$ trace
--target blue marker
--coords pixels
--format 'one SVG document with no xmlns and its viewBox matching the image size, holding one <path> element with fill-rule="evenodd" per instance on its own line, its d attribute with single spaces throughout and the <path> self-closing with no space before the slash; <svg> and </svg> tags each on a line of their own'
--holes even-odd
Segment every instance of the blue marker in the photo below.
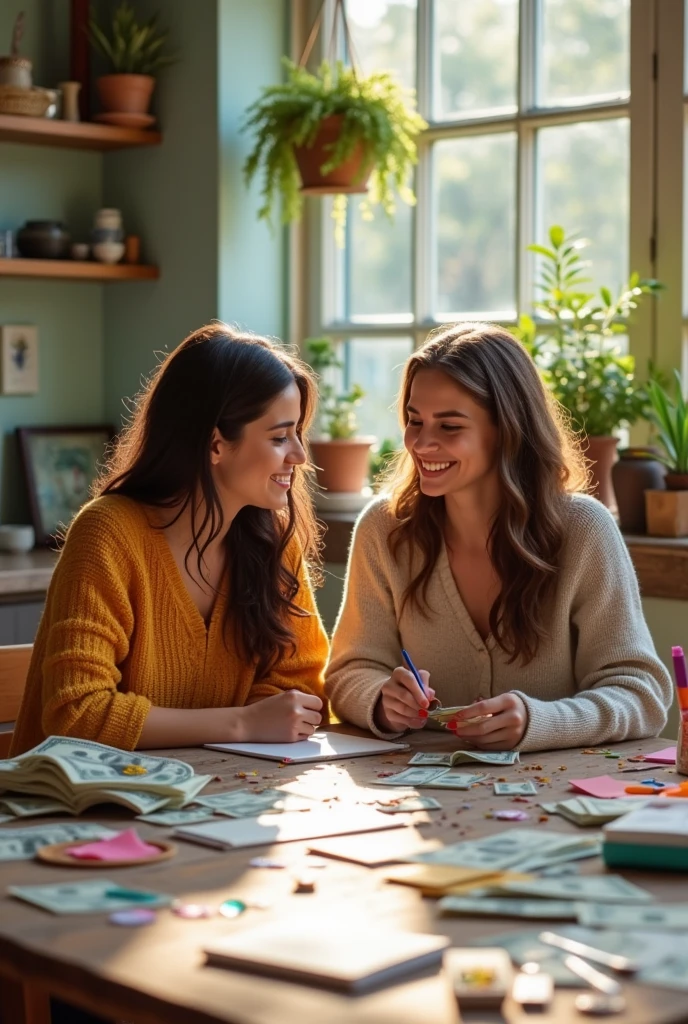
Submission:
<svg viewBox="0 0 688 1024">
<path fill-rule="evenodd" d="M 427 692 L 419 673 L 412 661 L 407 651 L 402 649 L 402 655 L 409 669 L 412 673 L 418 684 L 425 698 L 429 700 Z"/>
</svg>

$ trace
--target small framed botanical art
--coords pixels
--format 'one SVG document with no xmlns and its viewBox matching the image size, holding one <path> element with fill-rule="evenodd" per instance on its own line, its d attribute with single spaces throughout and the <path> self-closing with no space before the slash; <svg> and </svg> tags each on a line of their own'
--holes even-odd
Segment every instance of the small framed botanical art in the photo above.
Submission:
<svg viewBox="0 0 688 1024">
<path fill-rule="evenodd" d="M 41 427 L 16 428 L 24 470 L 33 525 L 35 530 L 37 544 L 49 544 L 70 524 L 74 516 L 89 499 L 91 486 L 103 468 L 107 447 L 114 435 L 114 429 L 108 425 L 91 426 Z"/>
<path fill-rule="evenodd" d="M 4 395 L 26 395 L 37 394 L 39 390 L 38 357 L 38 331 L 36 326 L 28 325 L 1 325 L 0 330 L 1 380 L 0 392 Z"/>
</svg>

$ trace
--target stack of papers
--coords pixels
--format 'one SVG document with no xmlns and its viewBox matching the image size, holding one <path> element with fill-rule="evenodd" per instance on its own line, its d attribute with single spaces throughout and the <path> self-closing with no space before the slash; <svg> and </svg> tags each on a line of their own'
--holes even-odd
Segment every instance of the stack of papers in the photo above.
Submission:
<svg viewBox="0 0 688 1024">
<path fill-rule="evenodd" d="M 604 827 L 603 855 L 606 863 L 615 866 L 636 866 L 685 870 L 688 866 L 688 800 L 679 798 L 660 798 L 650 800 L 642 807 Z"/>
<path fill-rule="evenodd" d="M 3 808 L 19 815 L 64 813 L 77 814 L 94 805 L 115 802 L 143 814 L 165 808 L 180 808 L 191 802 L 210 780 L 211 776 L 197 776 L 191 766 L 179 760 L 124 751 L 91 741 L 53 736 L 15 759 L 0 761 L 0 799 Z"/>
<path fill-rule="evenodd" d="M 521 828 L 498 833 L 481 839 L 464 841 L 416 856 L 411 856 L 404 859 L 412 862 L 483 868 L 495 871 L 508 870 L 527 872 L 537 871 L 570 861 L 596 856 L 601 852 L 601 835 L 581 836 Z"/>
<path fill-rule="evenodd" d="M 488 764 L 507 766 L 513 765 L 520 760 L 519 751 L 491 751 L 469 750 L 459 750 L 452 752 L 417 752 L 411 758 L 408 764 L 419 765 L 427 765 L 453 767 L 457 764 L 473 761 Z"/>
<path fill-rule="evenodd" d="M 541 803 L 540 805 L 547 814 L 557 814 L 579 826 L 601 826 L 633 811 L 649 802 L 651 798 L 633 797 L 628 797 L 624 799 L 614 798 L 609 799 L 589 797 L 577 797 L 551 803 Z"/>
</svg>

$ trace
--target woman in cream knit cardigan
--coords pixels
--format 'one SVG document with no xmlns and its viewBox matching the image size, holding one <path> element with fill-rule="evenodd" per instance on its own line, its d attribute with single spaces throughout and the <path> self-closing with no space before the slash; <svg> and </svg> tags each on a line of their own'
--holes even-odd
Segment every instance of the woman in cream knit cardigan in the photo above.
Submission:
<svg viewBox="0 0 688 1024">
<path fill-rule="evenodd" d="M 657 735 L 665 724 L 673 693 L 668 673 L 657 656 L 642 611 L 636 577 L 624 543 L 608 510 L 585 493 L 585 465 L 524 348 L 507 332 L 496 326 L 476 323 L 453 326 L 432 338 L 407 361 L 400 399 L 405 451 L 398 461 L 386 496 L 370 504 L 357 524 L 351 549 L 344 597 L 333 639 L 326 689 L 336 715 L 385 737 L 425 726 L 429 699 L 436 695 L 445 706 L 466 705 L 451 725 L 464 745 L 487 750 L 535 750 L 598 744 Z M 400 660 L 403 647 L 409 651 L 425 682 L 427 698 Z"/>
</svg>

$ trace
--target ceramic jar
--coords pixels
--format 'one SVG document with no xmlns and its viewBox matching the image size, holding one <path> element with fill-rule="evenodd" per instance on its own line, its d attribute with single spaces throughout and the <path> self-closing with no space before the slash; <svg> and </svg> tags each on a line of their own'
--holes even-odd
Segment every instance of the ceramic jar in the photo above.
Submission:
<svg viewBox="0 0 688 1024">
<path fill-rule="evenodd" d="M 27 58 L 16 56 L 4 56 L 0 58 L 0 85 L 8 85 L 17 87 L 30 89 L 32 86 L 32 62 Z"/>
<path fill-rule="evenodd" d="M 96 213 L 94 219 L 94 228 L 105 230 L 117 230 L 121 231 L 123 227 L 121 211 L 115 208 L 101 208 Z"/>
<path fill-rule="evenodd" d="M 647 529 L 644 490 L 661 490 L 665 488 L 665 468 L 656 458 L 657 452 L 652 447 L 634 447 L 619 451 L 619 460 L 612 466 L 611 475 L 618 508 L 619 525 L 622 532 L 634 535 L 644 535 Z"/>
<path fill-rule="evenodd" d="M 41 259 L 60 259 L 69 256 L 70 235 L 62 222 L 54 220 L 28 221 L 17 233 L 16 244 L 21 257 Z"/>
</svg>

